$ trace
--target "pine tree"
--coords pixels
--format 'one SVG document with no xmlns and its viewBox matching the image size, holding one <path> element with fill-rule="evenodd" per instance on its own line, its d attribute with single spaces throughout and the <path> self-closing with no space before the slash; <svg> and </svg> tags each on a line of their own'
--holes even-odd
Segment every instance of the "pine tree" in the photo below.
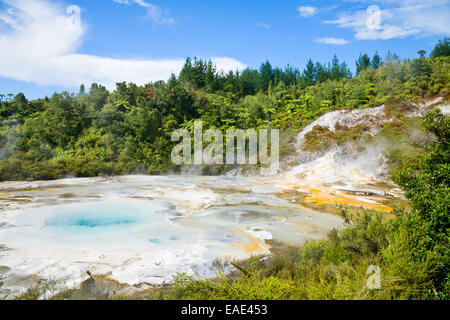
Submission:
<svg viewBox="0 0 450 320">
<path fill-rule="evenodd" d="M 376 52 L 372 60 L 372 68 L 374 69 L 378 69 L 381 65 L 382 63 L 381 58 L 378 53 L 379 52 Z"/>
<path fill-rule="evenodd" d="M 350 67 L 349 69 L 347 65 L 344 61 L 344 63 L 342 63 L 340 67 L 341 69 L 341 74 L 342 78 L 352 78 L 352 73 L 350 69 Z"/>
<path fill-rule="evenodd" d="M 81 84 L 79 91 L 80 96 L 81 95 L 84 95 L 85 93 L 85 88 L 84 84 Z"/>
<path fill-rule="evenodd" d="M 172 73 L 168 81 L 168 84 L 170 88 L 174 88 L 178 83 L 178 81 L 176 75 Z"/>
<path fill-rule="evenodd" d="M 194 61 L 192 65 L 191 74 L 191 83 L 197 88 L 201 88 L 205 87 L 205 86 L 206 64 L 200 59 L 194 58 Z"/>
<path fill-rule="evenodd" d="M 371 65 L 371 61 L 368 55 L 365 53 L 363 56 L 361 53 L 356 63 L 357 71 L 358 76 L 362 71 L 370 67 Z"/>
<path fill-rule="evenodd" d="M 192 78 L 191 74 L 192 70 L 192 62 L 191 58 L 188 57 L 180 73 L 179 77 L 179 81 L 182 83 L 191 82 Z"/>
<path fill-rule="evenodd" d="M 243 71 L 240 77 L 240 91 L 242 96 L 253 95 L 257 92 L 259 77 L 258 71 L 254 70 L 251 70 L 247 68 L 247 69 Z"/>
<path fill-rule="evenodd" d="M 208 90 L 213 91 L 215 90 L 216 70 L 216 68 L 213 64 L 211 60 L 209 60 L 206 66 L 205 82 L 205 86 L 206 86 Z"/>
<path fill-rule="evenodd" d="M 333 80 L 338 80 L 342 78 L 343 76 L 341 73 L 341 68 L 339 62 L 339 61 L 336 55 L 334 55 L 332 62 L 330 78 Z"/>
<path fill-rule="evenodd" d="M 303 72 L 302 79 L 305 85 L 306 86 L 310 86 L 315 84 L 317 79 L 317 72 L 316 67 L 311 59 L 309 59 L 305 69 Z"/>
<path fill-rule="evenodd" d="M 442 57 L 446 57 L 450 56 L 450 38 L 447 37 L 442 40 L 441 39 L 435 47 L 431 55 L 431 57 L 435 58 Z"/>
<path fill-rule="evenodd" d="M 397 62 L 401 60 L 400 59 L 398 55 L 394 53 L 393 53 L 389 50 L 385 58 L 385 61 L 389 63 Z"/>
<path fill-rule="evenodd" d="M 327 67 L 318 62 L 316 64 L 316 74 L 317 72 L 316 82 L 319 83 L 327 81 L 329 78 L 330 80 L 330 68 L 329 66 Z"/>
<path fill-rule="evenodd" d="M 267 92 L 269 85 L 270 81 L 272 81 L 274 76 L 272 67 L 269 61 L 266 61 L 266 62 L 262 64 L 259 71 L 260 75 L 260 90 L 262 90 L 265 92 Z"/>
<path fill-rule="evenodd" d="M 285 68 L 284 73 L 284 83 L 288 86 L 294 85 L 298 83 L 299 76 L 299 72 L 300 73 L 298 69 L 295 69 L 289 65 L 288 64 Z"/>
</svg>

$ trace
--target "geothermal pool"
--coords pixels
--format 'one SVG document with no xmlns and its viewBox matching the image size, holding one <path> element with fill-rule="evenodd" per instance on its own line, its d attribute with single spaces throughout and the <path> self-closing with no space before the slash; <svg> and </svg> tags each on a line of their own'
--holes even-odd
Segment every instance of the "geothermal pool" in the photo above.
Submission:
<svg viewBox="0 0 450 320">
<path fill-rule="evenodd" d="M 7 298 L 19 294 L 40 280 L 51 280 L 56 282 L 59 289 L 75 287 L 88 278 L 87 271 L 133 286 L 145 284 L 158 285 L 170 282 L 178 272 L 202 278 L 215 276 L 215 260 L 246 259 L 253 255 L 270 255 L 268 240 L 275 240 L 287 244 L 300 244 L 308 240 L 321 238 L 331 229 L 341 226 L 342 222 L 338 217 L 316 212 L 279 196 L 283 190 L 282 183 L 272 179 L 235 177 L 163 177 L 129 176 L 110 178 L 73 179 L 45 182 L 0 183 L 0 298 Z"/>
<path fill-rule="evenodd" d="M 270 255 L 273 242 L 290 245 L 300 245 L 306 241 L 323 238 L 331 229 L 341 227 L 343 223 L 339 217 L 310 209 L 304 206 L 312 203 L 329 204 L 341 203 L 383 210 L 388 207 L 382 202 L 395 188 L 377 187 L 374 180 L 363 174 L 345 174 L 353 179 L 348 181 L 337 175 L 335 180 L 323 180 L 323 164 L 318 161 L 318 168 L 309 167 L 300 173 L 298 168 L 279 177 L 244 177 L 130 176 L 106 178 L 71 179 L 43 182 L 0 182 L 0 299 L 11 298 L 25 291 L 39 281 L 53 281 L 58 290 L 77 287 L 88 278 L 88 272 L 134 287 L 169 284 L 177 274 L 182 273 L 199 278 L 210 278 L 217 274 L 217 260 L 245 259 L 255 255 Z M 328 177 L 332 176 L 328 168 Z"/>
</svg>

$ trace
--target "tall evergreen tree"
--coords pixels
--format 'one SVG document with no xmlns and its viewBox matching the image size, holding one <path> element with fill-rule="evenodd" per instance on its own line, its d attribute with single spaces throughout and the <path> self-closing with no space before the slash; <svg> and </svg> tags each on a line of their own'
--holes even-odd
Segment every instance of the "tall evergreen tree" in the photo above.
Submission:
<svg viewBox="0 0 450 320">
<path fill-rule="evenodd" d="M 316 74 L 317 72 L 316 82 L 319 83 L 324 82 L 330 79 L 330 68 L 318 62 L 316 64 Z"/>
<path fill-rule="evenodd" d="M 386 55 L 385 60 L 386 62 L 391 63 L 400 61 L 400 59 L 398 55 L 394 53 L 393 53 L 389 50 L 387 54 Z"/>
<path fill-rule="evenodd" d="M 192 65 L 191 74 L 191 83 L 197 88 L 201 88 L 205 87 L 205 86 L 206 64 L 200 59 L 194 58 L 194 61 Z"/>
<path fill-rule="evenodd" d="M 240 91 L 242 96 L 253 95 L 257 92 L 258 86 L 259 76 L 258 71 L 247 68 L 247 69 L 243 71 L 240 77 Z"/>
<path fill-rule="evenodd" d="M 431 57 L 435 58 L 442 57 L 446 57 L 450 56 L 450 38 L 447 37 L 442 40 L 440 40 L 436 46 L 431 54 Z"/>
<path fill-rule="evenodd" d="M 377 69 L 381 66 L 382 62 L 381 58 L 378 53 L 378 51 L 377 51 L 374 56 L 372 60 L 372 63 L 371 64 L 373 69 Z"/>
<path fill-rule="evenodd" d="M 192 80 L 191 76 L 192 68 L 192 61 L 190 57 L 188 57 L 179 75 L 179 81 L 182 83 L 190 82 Z"/>
<path fill-rule="evenodd" d="M 260 75 L 260 90 L 267 91 L 269 86 L 270 81 L 272 81 L 274 76 L 272 66 L 269 61 L 266 61 L 266 62 L 262 64 L 259 71 Z"/>
<path fill-rule="evenodd" d="M 169 87 L 172 88 L 173 88 L 178 84 L 178 80 L 175 74 L 172 73 L 167 83 L 168 83 Z"/>
<path fill-rule="evenodd" d="M 209 60 L 206 66 L 205 82 L 205 86 L 211 91 L 215 90 L 216 71 L 216 67 L 213 64 L 211 60 Z"/>
<path fill-rule="evenodd" d="M 299 77 L 299 70 L 297 69 L 295 69 L 289 65 L 288 64 L 285 68 L 284 73 L 284 77 L 283 82 L 284 80 L 285 85 L 289 86 L 297 84 Z"/>
<path fill-rule="evenodd" d="M 371 65 L 371 61 L 368 55 L 365 53 L 363 56 L 361 53 L 356 63 L 357 71 L 358 76 L 362 71 L 370 67 Z"/>
<path fill-rule="evenodd" d="M 305 68 L 302 75 L 302 79 L 305 85 L 306 86 L 310 86 L 315 84 L 317 79 L 317 70 L 315 65 L 311 59 L 309 59 Z"/>
<path fill-rule="evenodd" d="M 339 63 L 339 61 L 336 55 L 334 55 L 332 62 L 331 70 L 330 74 L 330 78 L 333 80 L 338 80 L 342 78 L 343 76 L 341 72 L 341 67 Z"/>
<path fill-rule="evenodd" d="M 343 62 L 340 67 L 341 69 L 341 74 L 342 78 L 350 78 L 352 77 L 352 73 L 350 69 L 345 62 Z"/>
</svg>

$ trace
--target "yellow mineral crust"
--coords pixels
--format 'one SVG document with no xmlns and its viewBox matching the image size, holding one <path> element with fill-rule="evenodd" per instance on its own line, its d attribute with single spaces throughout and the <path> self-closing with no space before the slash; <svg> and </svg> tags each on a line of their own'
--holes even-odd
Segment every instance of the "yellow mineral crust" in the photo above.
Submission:
<svg viewBox="0 0 450 320">
<path fill-rule="evenodd" d="M 321 189 L 302 187 L 302 189 L 307 190 L 307 197 L 304 199 L 305 203 L 324 204 L 331 205 L 338 204 L 350 206 L 355 207 L 361 207 L 367 209 L 372 209 L 384 211 L 388 212 L 392 212 L 392 208 L 386 205 L 377 202 L 378 198 L 367 196 L 362 199 L 358 199 L 360 197 L 346 193 L 346 192 L 324 187 Z"/>
</svg>

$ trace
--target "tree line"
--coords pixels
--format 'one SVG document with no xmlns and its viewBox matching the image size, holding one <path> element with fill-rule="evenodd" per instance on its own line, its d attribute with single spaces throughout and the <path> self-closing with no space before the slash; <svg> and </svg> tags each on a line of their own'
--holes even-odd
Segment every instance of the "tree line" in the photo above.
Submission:
<svg viewBox="0 0 450 320">
<path fill-rule="evenodd" d="M 181 128 L 192 130 L 194 121 L 202 120 L 205 128 L 216 128 L 223 130 L 230 128 L 277 128 L 287 131 L 295 132 L 326 112 L 342 109 L 373 107 L 392 101 L 408 102 L 439 95 L 449 97 L 449 77 L 448 38 L 438 43 L 430 58 L 424 55 L 412 60 L 401 59 L 391 53 L 382 61 L 377 54 L 372 58 L 363 54 L 358 60 L 359 72 L 353 76 L 345 63 L 341 63 L 336 56 L 327 66 L 310 60 L 303 71 L 293 67 L 275 68 L 267 61 L 257 70 L 248 69 L 241 72 L 222 73 L 211 62 L 188 58 L 179 76 L 174 75 L 167 81 L 160 81 L 141 86 L 132 83 L 118 82 L 115 90 L 110 92 L 100 84 L 93 83 L 88 90 L 82 85 L 78 94 L 64 92 L 40 99 L 29 100 L 21 93 L 4 97 L 0 103 L 0 180 L 53 179 L 67 175 L 84 176 L 94 176 L 102 174 L 151 173 L 161 173 L 180 170 L 170 162 L 170 153 L 173 146 L 171 135 L 174 130 Z M 206 169 L 205 173 L 220 173 L 228 168 L 216 167 Z M 289 151 L 289 144 L 284 142 L 285 152 Z"/>
</svg>

